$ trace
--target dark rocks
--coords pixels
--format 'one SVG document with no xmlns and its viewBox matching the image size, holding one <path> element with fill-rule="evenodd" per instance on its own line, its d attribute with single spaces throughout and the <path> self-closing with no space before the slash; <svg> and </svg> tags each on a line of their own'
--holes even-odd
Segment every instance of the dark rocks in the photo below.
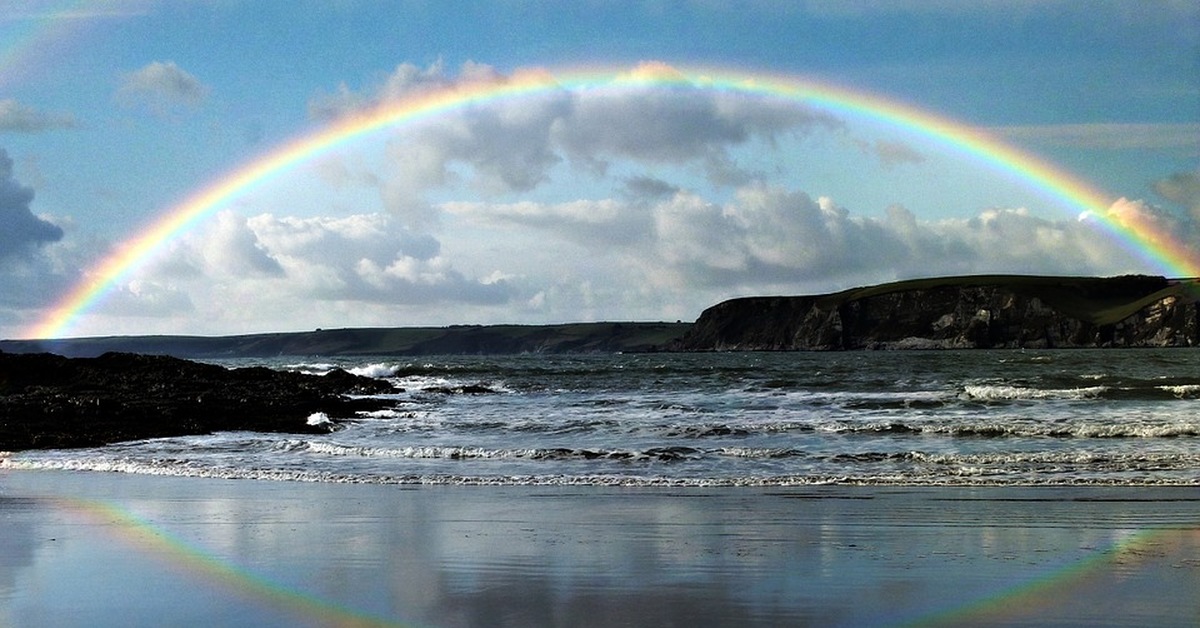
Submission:
<svg viewBox="0 0 1200 628">
<path fill-rule="evenodd" d="M 205 433 L 223 430 L 244 430 L 307 433 L 328 433 L 329 425 L 307 425 L 307 418 L 318 411 L 334 418 L 348 418 L 360 411 L 381 409 L 390 405 L 385 399 L 348 399 L 347 394 L 392 393 L 393 387 L 384 381 L 338 371 L 322 376 L 277 371 L 262 367 L 232 369 L 162 356 L 110 353 L 94 358 L 71 359 L 51 354 L 0 354 L 0 450 L 92 446 L 124 440 Z"/>
<path fill-rule="evenodd" d="M 683 338 L 669 348 L 684 351 L 1023 348 L 1141 347 L 1180 347 L 1200 345 L 1200 316 L 1196 305 L 1200 289 L 1198 280 L 1168 280 L 1161 277 L 1135 276 L 1104 278 L 981 276 L 906 281 L 818 296 L 742 298 L 724 302 L 706 310 Z"/>
</svg>

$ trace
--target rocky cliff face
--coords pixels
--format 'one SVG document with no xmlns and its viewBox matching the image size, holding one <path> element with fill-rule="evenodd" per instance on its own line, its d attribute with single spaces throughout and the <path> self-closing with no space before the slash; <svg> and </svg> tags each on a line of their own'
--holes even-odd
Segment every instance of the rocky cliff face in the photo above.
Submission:
<svg viewBox="0 0 1200 628">
<path fill-rule="evenodd" d="M 742 298 L 724 302 L 705 310 L 689 332 L 671 348 L 684 351 L 993 348 L 1169 347 L 1200 345 L 1197 299 L 1200 288 L 1197 280 L 1168 280 L 1160 277 L 1072 278 L 994 276 L 907 281 L 819 296 Z"/>
</svg>

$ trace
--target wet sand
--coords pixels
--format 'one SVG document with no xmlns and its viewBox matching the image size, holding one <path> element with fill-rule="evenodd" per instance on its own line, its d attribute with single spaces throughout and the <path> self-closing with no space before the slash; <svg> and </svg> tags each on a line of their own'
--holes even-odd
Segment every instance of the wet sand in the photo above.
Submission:
<svg viewBox="0 0 1200 628">
<path fill-rule="evenodd" d="M 345 485 L 141 476 L 88 472 L 0 471 L 0 626 L 619 626 L 876 625 L 1197 626 L 1200 614 L 1200 488 L 973 488 L 820 487 L 688 489 Z"/>
</svg>

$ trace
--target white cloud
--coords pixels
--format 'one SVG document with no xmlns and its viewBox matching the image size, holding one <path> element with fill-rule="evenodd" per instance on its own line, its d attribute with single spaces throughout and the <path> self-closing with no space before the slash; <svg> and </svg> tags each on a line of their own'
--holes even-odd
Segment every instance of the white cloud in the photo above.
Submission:
<svg viewBox="0 0 1200 628">
<path fill-rule="evenodd" d="M 244 218 L 226 212 L 206 228 L 189 234 L 115 292 L 90 318 L 112 325 L 138 325 L 124 332 L 172 331 L 184 320 L 197 332 L 220 333 L 341 326 L 616 320 L 693 319 L 703 308 L 730 297 L 751 294 L 812 294 L 902 278 L 975 273 L 1110 274 L 1150 271 L 1121 238 L 1106 235 L 1094 220 L 1050 220 L 1020 208 L 991 209 L 969 218 L 932 221 L 920 219 L 902 206 L 891 206 L 878 216 L 859 215 L 829 198 L 814 198 L 799 190 L 752 183 L 724 202 L 715 202 L 695 192 L 653 185 L 658 195 L 639 199 L 602 199 L 555 203 L 457 203 L 444 206 L 455 227 L 445 233 L 446 243 L 410 230 L 388 213 L 308 218 L 262 215 Z M 1165 229 L 1192 229 L 1192 224 L 1143 202 L 1121 200 L 1106 211 L 1106 218 L 1119 224 L 1153 225 Z"/>
<path fill-rule="evenodd" d="M 68 114 L 55 114 L 43 112 L 12 99 L 2 99 L 0 103 L 0 133 L 4 131 L 26 133 L 33 133 L 62 128 L 71 128 L 75 126 L 75 120 L 73 116 Z"/>
<path fill-rule="evenodd" d="M 219 214 L 200 245 L 200 253 L 207 269 L 227 275 L 240 276 L 282 277 L 285 273 L 279 262 L 267 251 L 265 246 L 248 226 L 247 221 L 225 210 Z"/>
<path fill-rule="evenodd" d="M 210 89 L 198 79 L 172 62 L 155 61 L 135 71 L 125 74 L 121 79 L 117 94 L 119 99 L 126 104 L 142 104 L 157 114 L 163 115 L 180 108 L 197 108 L 205 101 Z"/>
<path fill-rule="evenodd" d="M 551 243 L 570 242 L 590 256 L 593 267 L 621 273 L 608 279 L 628 286 L 652 284 L 663 291 L 662 302 L 689 298 L 697 291 L 714 300 L 737 294 L 771 292 L 803 293 L 908 277 L 982 273 L 1111 274 L 1148 271 L 1117 237 L 1106 237 L 1094 224 L 1072 220 L 1048 220 L 1021 208 L 987 210 L 967 219 L 922 221 L 902 206 L 888 207 L 882 217 L 859 216 L 828 198 L 814 199 L 804 192 L 755 183 L 739 189 L 732 201 L 716 203 L 692 191 L 679 191 L 651 202 L 610 200 L 552 204 L 525 203 L 496 205 L 477 203 L 448 205 L 445 209 L 476 224 L 534 229 L 547 256 L 541 266 L 559 268 L 569 256 Z M 1148 205 L 1121 201 L 1110 208 L 1110 218 L 1140 224 L 1167 219 Z M 536 259 L 539 251 L 526 248 L 506 253 Z M 1179 233 L 1179 224 L 1161 225 L 1171 233 Z M 595 289 L 612 288 L 600 284 L 591 276 Z M 526 270 L 540 265 L 526 260 Z"/>
</svg>

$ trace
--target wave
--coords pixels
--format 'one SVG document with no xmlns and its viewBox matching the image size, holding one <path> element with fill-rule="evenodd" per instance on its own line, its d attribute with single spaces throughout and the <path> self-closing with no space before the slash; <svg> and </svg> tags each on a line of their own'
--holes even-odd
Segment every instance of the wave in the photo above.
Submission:
<svg viewBox="0 0 1200 628">
<path fill-rule="evenodd" d="M 1082 401 L 1096 400 L 1159 401 L 1200 398 L 1200 384 L 1191 382 L 1174 384 L 1155 382 L 1128 381 L 1102 385 L 1095 385 L 1065 388 L 1043 388 L 1004 384 L 970 384 L 963 386 L 960 400 L 987 403 L 1013 401 L 1051 401 L 1055 400 Z"/>
<path fill-rule="evenodd" d="M 283 365 L 281 370 L 301 372 L 309 374 L 322 375 L 326 374 L 339 366 L 336 364 L 324 362 L 316 363 L 292 363 Z"/>
<path fill-rule="evenodd" d="M 962 395 L 967 399 L 981 401 L 1038 400 L 1060 399 L 1065 400 L 1074 400 L 1095 399 L 1100 397 L 1109 390 L 1109 386 L 1093 386 L 1063 389 L 1043 389 L 1009 385 L 980 385 L 967 385 L 963 387 Z"/>
<path fill-rule="evenodd" d="M 1200 384 L 1185 384 L 1181 385 L 1169 385 L 1157 386 L 1156 388 L 1167 392 L 1177 398 L 1184 399 L 1191 399 L 1200 397 Z"/>
<path fill-rule="evenodd" d="M 164 476 L 332 483 L 415 485 L 655 487 L 689 488 L 826 486 L 831 485 L 866 486 L 939 486 L 947 487 L 996 486 L 1194 486 L 1197 480 L 1193 474 L 1166 475 L 1156 469 L 1133 475 L 1046 474 L 1041 476 L 1024 474 L 994 475 L 964 473 L 953 475 L 916 472 L 779 474 L 774 475 L 683 477 L 660 475 L 604 474 L 545 474 L 463 475 L 443 473 L 411 474 L 357 474 L 297 469 L 269 469 L 197 466 L 172 464 L 166 461 L 90 460 L 16 460 L 0 457 L 0 469 L 90 471 Z"/>
<path fill-rule="evenodd" d="M 1141 423 L 1131 422 L 1119 424 L 1105 423 L 1045 423 L 1029 421 L 997 421 L 962 423 L 889 421 L 891 422 L 834 422 L 817 425 L 815 429 L 829 433 L 871 435 L 942 435 L 954 437 L 986 437 L 990 438 L 1011 437 L 1094 438 L 1171 438 L 1200 436 L 1200 421 L 1182 421 L 1170 423 Z"/>
<path fill-rule="evenodd" d="M 1171 420 L 1156 415 L 1143 419 L 1127 418 L 1121 422 L 1091 421 L 1086 416 L 1055 421 L 1040 421 L 1024 418 L 997 418 L 986 420 L 959 418 L 950 421 L 935 417 L 891 418 L 883 420 L 755 420 L 690 424 L 673 422 L 665 423 L 586 417 L 572 419 L 529 417 L 517 419 L 458 418 L 451 420 L 424 412 L 374 413 L 371 418 L 385 422 L 381 429 L 391 433 L 412 432 L 436 432 L 444 435 L 455 434 L 462 438 L 502 435 L 506 438 L 517 438 L 516 434 L 527 434 L 525 441 L 539 436 L 598 435 L 619 441 L 628 438 L 649 438 L 662 441 L 715 442 L 792 436 L 798 438 L 806 434 L 822 434 L 853 437 L 878 437 L 939 436 L 951 438 L 1162 439 L 1200 437 L 1200 419 L 1186 418 Z"/>
<path fill-rule="evenodd" d="M 387 448 L 343 445 L 321 442 L 306 441 L 305 451 L 328 456 L 345 456 L 375 458 L 441 459 L 456 460 L 501 459 L 519 459 L 545 461 L 596 460 L 673 462 L 701 456 L 704 452 L 699 449 L 681 446 L 665 446 L 639 449 L 570 448 L 566 447 L 493 449 L 474 447 L 450 446 L 419 446 Z M 288 451 L 297 451 L 294 447 Z"/>
<path fill-rule="evenodd" d="M 383 363 L 374 363 L 361 366 L 345 369 L 352 374 L 369 377 L 378 378 L 386 378 L 393 377 L 396 373 L 398 369 L 398 365 Z"/>
</svg>

